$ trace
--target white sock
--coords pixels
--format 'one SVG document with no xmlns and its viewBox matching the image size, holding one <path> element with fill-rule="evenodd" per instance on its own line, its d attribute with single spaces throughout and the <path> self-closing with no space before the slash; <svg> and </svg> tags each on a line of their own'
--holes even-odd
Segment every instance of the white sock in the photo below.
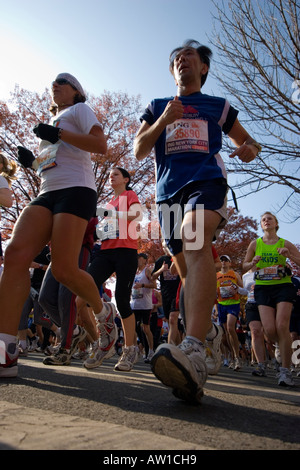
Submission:
<svg viewBox="0 0 300 470">
<path fill-rule="evenodd" d="M 213 340 L 216 337 L 217 333 L 215 325 L 213 324 L 211 328 L 207 334 L 206 339 L 209 341 Z"/>
<path fill-rule="evenodd" d="M 103 306 L 101 311 L 99 312 L 101 313 L 95 314 L 96 319 L 102 321 L 100 320 L 104 321 L 108 311 L 107 308 L 106 304 L 103 301 Z"/>
<path fill-rule="evenodd" d="M 26 349 L 27 347 L 27 341 L 25 340 L 20 340 L 19 342 L 21 347 L 23 348 L 21 349 Z"/>
</svg>

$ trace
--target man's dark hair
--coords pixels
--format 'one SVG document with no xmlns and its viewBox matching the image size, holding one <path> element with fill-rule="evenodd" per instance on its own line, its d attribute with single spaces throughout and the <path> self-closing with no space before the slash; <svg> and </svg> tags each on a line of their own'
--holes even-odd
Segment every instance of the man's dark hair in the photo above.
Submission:
<svg viewBox="0 0 300 470">
<path fill-rule="evenodd" d="M 178 47 L 172 51 L 169 57 L 169 67 L 170 71 L 173 75 L 174 62 L 175 58 L 179 51 L 183 49 L 188 47 L 196 49 L 201 61 L 206 64 L 209 69 L 210 65 L 210 61 L 212 56 L 212 52 L 211 49 L 206 46 L 202 45 L 197 41 L 193 40 L 186 40 L 181 47 Z M 206 74 L 202 76 L 201 81 L 201 86 L 203 86 L 207 78 L 208 72 Z"/>
</svg>

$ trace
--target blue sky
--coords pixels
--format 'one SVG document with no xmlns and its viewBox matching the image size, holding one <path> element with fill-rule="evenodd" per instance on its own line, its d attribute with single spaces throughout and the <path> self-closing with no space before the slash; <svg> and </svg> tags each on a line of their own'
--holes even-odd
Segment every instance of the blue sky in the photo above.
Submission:
<svg viewBox="0 0 300 470">
<path fill-rule="evenodd" d="M 187 39 L 192 38 L 209 46 L 209 38 L 212 32 L 214 6 L 210 0 L 123 0 L 63 0 L 57 1 L 25 0 L 0 0 L 0 41 L 2 68 L 0 78 L 0 100 L 7 100 L 16 83 L 28 90 L 42 92 L 60 72 L 69 72 L 76 76 L 86 90 L 96 96 L 101 94 L 106 90 L 114 92 L 122 91 L 134 96 L 140 95 L 143 107 L 153 98 L 176 94 L 176 88 L 168 69 L 168 58 L 170 51 Z M 262 211 L 269 210 L 275 212 L 285 194 L 284 188 L 266 191 L 238 200 L 241 214 L 259 220 Z M 294 243 L 300 243 L 300 221 L 293 224 L 285 222 L 284 214 L 279 214 L 280 228 L 280 235 Z M 212 93 L 222 96 L 222 91 L 210 76 L 202 91 L 208 94 Z M 229 184 L 234 184 L 234 177 L 229 176 Z"/>
</svg>

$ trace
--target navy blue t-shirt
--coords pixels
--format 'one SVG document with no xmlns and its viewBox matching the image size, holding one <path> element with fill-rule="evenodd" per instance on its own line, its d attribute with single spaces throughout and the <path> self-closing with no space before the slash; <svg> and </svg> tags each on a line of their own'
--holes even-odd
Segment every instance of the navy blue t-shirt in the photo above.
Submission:
<svg viewBox="0 0 300 470">
<path fill-rule="evenodd" d="M 237 116 L 238 112 L 224 98 L 214 97 L 197 92 L 187 96 L 179 96 L 184 106 L 184 114 L 182 119 L 177 120 L 166 128 L 159 137 L 155 145 L 156 178 L 157 182 L 156 195 L 157 202 L 161 202 L 171 197 L 190 182 L 226 177 L 226 172 L 223 161 L 219 153 L 222 147 L 222 132 L 229 133 Z M 141 118 L 151 125 L 160 117 L 167 105 L 174 97 L 155 99 L 149 104 Z"/>
</svg>

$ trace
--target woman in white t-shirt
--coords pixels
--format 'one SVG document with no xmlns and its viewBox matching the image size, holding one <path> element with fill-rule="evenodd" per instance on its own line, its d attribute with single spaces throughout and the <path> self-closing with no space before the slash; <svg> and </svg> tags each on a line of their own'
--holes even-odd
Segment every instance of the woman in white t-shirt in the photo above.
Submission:
<svg viewBox="0 0 300 470">
<path fill-rule="evenodd" d="M 11 240 L 6 250 L 4 269 L 0 284 L 0 339 L 6 346 L 6 364 L 0 364 L 0 377 L 17 376 L 17 354 L 15 350 L 16 335 L 23 305 L 28 295 L 30 287 L 29 267 L 31 262 L 46 244 L 51 243 L 51 253 L 52 271 L 55 278 L 73 292 L 86 300 L 96 313 L 105 311 L 96 284 L 88 273 L 79 268 L 78 261 L 84 235 L 89 219 L 94 215 L 96 208 L 97 196 L 90 156 L 90 152 L 94 153 L 105 154 L 107 150 L 106 140 L 101 126 L 94 113 L 85 103 L 85 93 L 77 79 L 68 73 L 58 74 L 52 85 L 52 94 L 57 111 L 50 121 L 50 125 L 40 123 L 32 130 L 40 140 L 39 156 L 35 159 L 30 151 L 22 147 L 18 147 L 18 160 L 24 166 L 36 169 L 41 178 L 41 189 L 39 195 L 22 212 L 14 228 Z"/>
<path fill-rule="evenodd" d="M 12 195 L 11 186 L 12 182 L 16 177 L 14 176 L 17 170 L 17 166 L 16 162 L 5 157 L 3 153 L 0 153 L 0 206 L 11 207 L 13 202 Z M 1 242 L 1 232 L 0 235 L 0 256 L 3 257 Z M 1 219 L 1 212 L 0 214 L 0 221 Z"/>
</svg>

